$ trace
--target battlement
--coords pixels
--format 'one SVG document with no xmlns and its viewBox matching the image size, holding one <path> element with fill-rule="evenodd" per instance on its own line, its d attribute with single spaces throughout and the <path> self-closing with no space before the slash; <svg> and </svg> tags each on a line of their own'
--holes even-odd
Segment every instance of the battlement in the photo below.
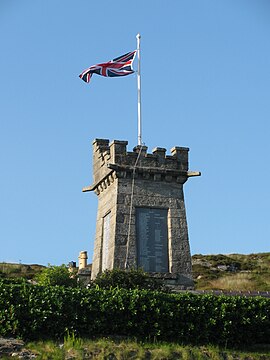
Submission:
<svg viewBox="0 0 270 360">
<path fill-rule="evenodd" d="M 90 191 L 95 189 L 98 184 L 106 179 L 110 182 L 114 182 L 114 175 L 117 177 L 125 177 L 132 173 L 136 164 L 137 175 L 145 179 L 154 180 L 176 181 L 183 183 L 191 176 L 199 176 L 200 172 L 188 172 L 189 165 L 188 158 L 189 147 L 172 147 L 170 155 L 166 155 L 166 149 L 159 147 L 154 148 L 151 154 L 147 152 L 147 147 L 143 145 L 134 147 L 133 151 L 127 151 L 128 141 L 113 140 L 110 144 L 109 139 L 95 139 L 93 142 L 93 186 L 82 189 L 85 191 Z"/>
<path fill-rule="evenodd" d="M 188 170 L 188 154 L 189 148 L 185 147 L 175 147 L 171 149 L 171 155 L 166 155 L 166 148 L 157 147 L 153 149 L 152 153 L 147 153 L 147 146 L 136 146 L 132 152 L 128 152 L 127 149 L 128 141 L 113 140 L 110 144 L 108 139 L 95 139 L 93 142 L 94 163 L 98 166 L 102 167 L 108 162 L 119 165 L 125 165 L 134 166 L 139 152 L 141 151 L 138 166 L 145 167 L 158 167 L 166 169 L 170 169 Z"/>
</svg>

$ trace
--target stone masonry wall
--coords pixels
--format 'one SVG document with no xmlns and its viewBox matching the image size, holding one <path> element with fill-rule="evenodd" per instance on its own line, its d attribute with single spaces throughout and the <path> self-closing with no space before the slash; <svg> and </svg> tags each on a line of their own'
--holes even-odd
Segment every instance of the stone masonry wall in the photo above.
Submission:
<svg viewBox="0 0 270 360">
<path fill-rule="evenodd" d="M 117 208 L 117 214 L 115 226 L 115 240 L 114 267 L 125 268 L 126 257 L 128 267 L 136 267 L 137 261 L 137 255 L 135 217 L 135 211 L 137 207 L 146 207 L 163 208 L 168 209 L 168 239 L 169 261 L 169 273 L 164 275 L 168 278 L 175 279 L 176 283 L 181 277 L 181 282 L 192 286 L 191 267 L 191 259 L 185 208 L 183 193 L 183 184 L 178 184 L 164 183 L 159 181 L 153 182 L 144 180 L 135 182 L 132 209 L 130 218 L 131 188 L 131 182 L 127 179 L 119 179 L 118 185 Z M 127 246 L 129 226 L 129 220 L 131 224 L 128 247 Z"/>
</svg>

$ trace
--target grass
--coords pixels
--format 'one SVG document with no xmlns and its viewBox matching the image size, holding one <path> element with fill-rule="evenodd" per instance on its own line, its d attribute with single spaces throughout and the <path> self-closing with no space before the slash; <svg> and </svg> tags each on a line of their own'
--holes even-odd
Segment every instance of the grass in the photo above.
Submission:
<svg viewBox="0 0 270 360">
<path fill-rule="evenodd" d="M 44 266 L 35 264 L 31 265 L 19 264 L 0 262 L 0 277 L 5 278 L 19 278 L 32 279 L 39 273 L 40 273 Z"/>
<path fill-rule="evenodd" d="M 35 359 L 45 360 L 76 359 L 81 360 L 85 359 L 130 360 L 135 360 L 145 359 L 154 360 L 169 359 L 174 360 L 178 359 L 187 360 L 207 360 L 211 359 L 216 360 L 266 360 L 270 358 L 270 354 L 269 349 L 262 349 L 259 351 L 241 351 L 222 349 L 217 347 L 207 346 L 196 347 L 186 346 L 182 346 L 178 344 L 170 343 L 140 343 L 135 341 L 125 340 L 100 339 L 94 340 L 85 340 L 79 339 L 69 336 L 63 343 L 59 344 L 51 341 L 44 342 L 28 343 L 27 348 L 38 355 Z"/>
<path fill-rule="evenodd" d="M 217 288 L 223 290 L 234 290 L 236 291 L 240 289 L 243 290 L 253 291 L 257 290 L 258 287 L 256 283 L 253 279 L 252 274 L 248 273 L 238 273 L 238 274 L 222 277 L 218 279 L 211 281 L 211 287 L 213 288 Z"/>
<path fill-rule="evenodd" d="M 195 288 L 198 290 L 227 290 L 250 291 L 270 291 L 270 253 L 260 253 L 245 255 L 240 254 L 220 255 L 192 255 L 193 269 L 193 277 L 195 281 Z"/>
</svg>

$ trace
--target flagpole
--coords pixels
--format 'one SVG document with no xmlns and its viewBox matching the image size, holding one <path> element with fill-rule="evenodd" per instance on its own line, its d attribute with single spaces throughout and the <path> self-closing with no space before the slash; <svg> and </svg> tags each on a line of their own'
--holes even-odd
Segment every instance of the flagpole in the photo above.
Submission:
<svg viewBox="0 0 270 360">
<path fill-rule="evenodd" d="M 137 77 L 138 95 L 138 145 L 142 146 L 142 133 L 141 110 L 141 83 L 140 64 L 140 43 L 141 35 L 138 33 L 136 37 L 137 39 L 137 54 L 138 60 Z"/>
</svg>

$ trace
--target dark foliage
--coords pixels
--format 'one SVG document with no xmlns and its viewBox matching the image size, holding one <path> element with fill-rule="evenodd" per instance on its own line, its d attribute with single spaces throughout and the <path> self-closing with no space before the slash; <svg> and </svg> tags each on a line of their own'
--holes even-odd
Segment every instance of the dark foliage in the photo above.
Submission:
<svg viewBox="0 0 270 360">
<path fill-rule="evenodd" d="M 147 273 L 140 269 L 139 270 L 131 269 L 127 271 L 119 269 L 114 269 L 112 270 L 106 270 L 98 275 L 96 279 L 92 282 L 91 286 L 94 287 L 98 286 L 99 288 L 104 289 L 122 288 L 125 289 L 145 289 L 155 291 L 163 291 L 168 292 L 168 289 L 160 279 L 152 277 Z"/>
<path fill-rule="evenodd" d="M 257 297 L 253 298 L 206 295 L 180 294 L 169 294 L 162 292 L 134 289 L 136 290 L 117 289 L 107 290 L 95 288 L 85 289 L 60 286 L 36 286 L 28 284 L 3 284 L 0 280 L 0 335 L 30 339 L 63 338 L 68 332 L 83 337 L 93 338 L 102 336 L 115 335 L 134 337 L 141 340 L 154 340 L 179 342 L 185 344 L 214 344 L 232 346 L 259 344 L 270 344 L 270 299 Z"/>
</svg>

